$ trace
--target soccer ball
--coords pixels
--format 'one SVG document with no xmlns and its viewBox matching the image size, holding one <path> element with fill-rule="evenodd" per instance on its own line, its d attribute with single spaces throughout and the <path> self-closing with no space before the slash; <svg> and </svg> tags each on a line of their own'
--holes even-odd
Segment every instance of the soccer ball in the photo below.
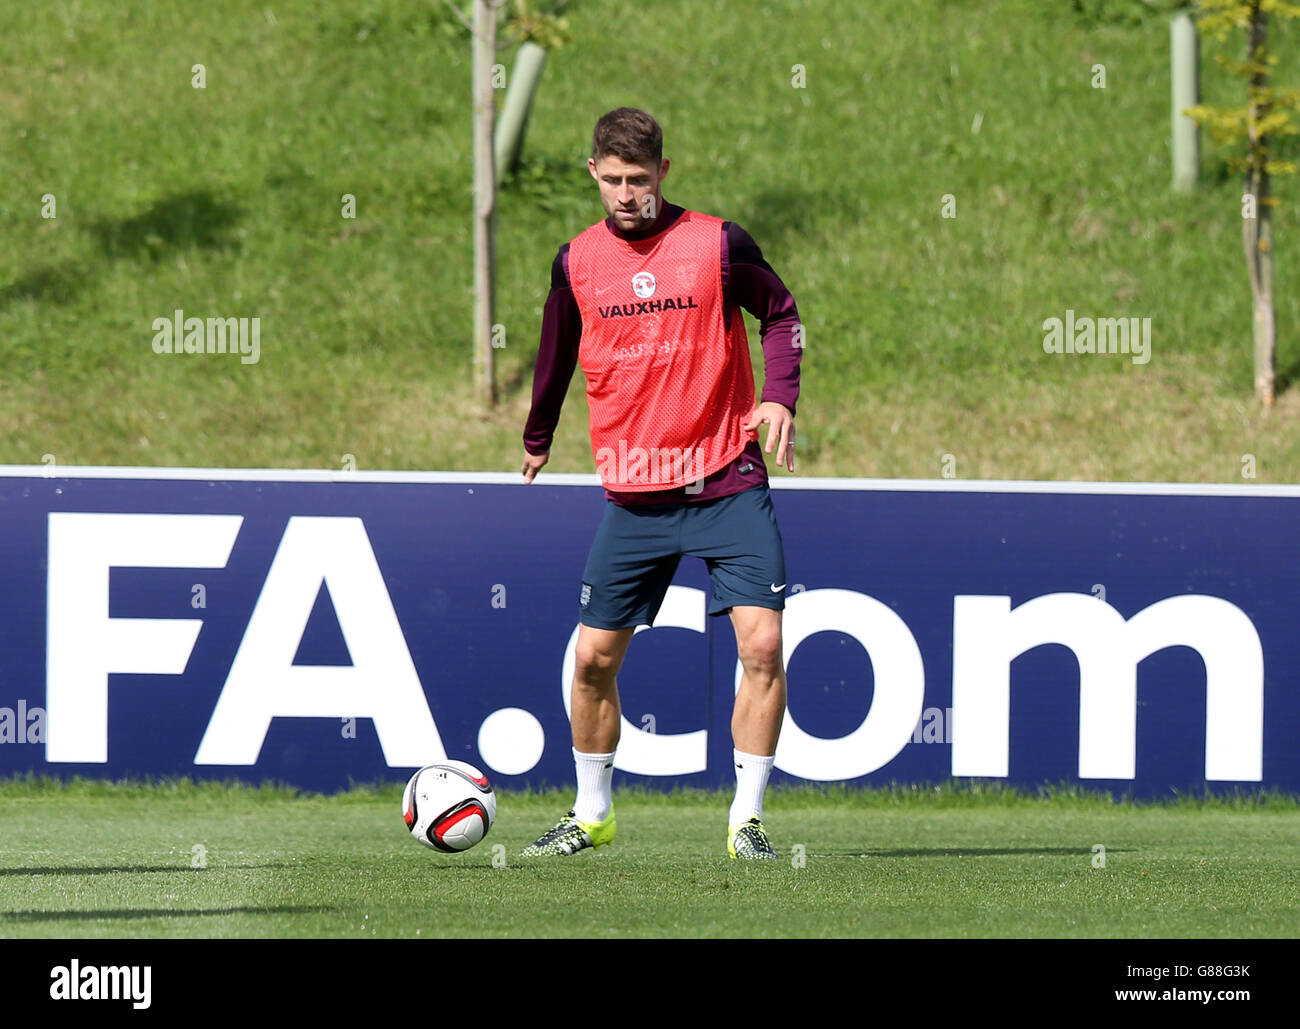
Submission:
<svg viewBox="0 0 1300 1029">
<path fill-rule="evenodd" d="M 420 768 L 410 779 L 403 792 L 403 813 L 406 827 L 417 840 L 439 851 L 453 853 L 469 850 L 484 838 L 494 822 L 496 811 L 496 797 L 490 781 L 479 769 L 463 761 L 449 760 Z"/>
</svg>

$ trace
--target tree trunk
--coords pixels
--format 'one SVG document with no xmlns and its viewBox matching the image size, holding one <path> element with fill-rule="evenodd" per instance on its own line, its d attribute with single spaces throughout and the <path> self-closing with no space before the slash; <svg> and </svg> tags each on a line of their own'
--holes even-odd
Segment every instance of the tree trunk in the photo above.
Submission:
<svg viewBox="0 0 1300 1029">
<path fill-rule="evenodd" d="M 495 224 L 495 196 L 493 148 L 493 126 L 495 111 L 495 99 L 492 81 L 492 69 L 495 59 L 497 0 L 476 0 L 474 7 L 473 47 L 474 199 L 474 359 L 479 400 L 486 409 L 495 405 L 496 397 L 492 340 L 494 318 Z"/>
<path fill-rule="evenodd" d="M 1255 385 L 1256 394 L 1265 407 L 1272 407 L 1275 396 L 1275 323 L 1273 281 L 1273 261 L 1271 233 L 1271 206 L 1262 206 L 1259 210 L 1257 239 L 1254 256 L 1256 265 L 1252 270 L 1253 318 Z M 1267 196 L 1268 184 L 1268 173 L 1261 173 L 1261 196 Z"/>
<path fill-rule="evenodd" d="M 1248 194 L 1254 197 L 1255 218 L 1243 218 L 1243 240 L 1251 287 L 1253 307 L 1254 378 L 1256 395 L 1267 409 L 1273 405 L 1275 392 L 1275 325 L 1273 283 L 1273 255 L 1270 192 L 1270 178 L 1266 167 L 1268 138 L 1257 131 L 1258 122 L 1269 114 L 1269 104 L 1259 102 L 1260 91 L 1267 86 L 1267 73 L 1262 66 L 1251 78 L 1247 125 L 1249 140 L 1249 153 L 1245 187 Z M 1261 56 L 1267 37 L 1267 16 L 1256 0 L 1252 5 L 1248 33 L 1247 60 L 1256 60 Z"/>
</svg>

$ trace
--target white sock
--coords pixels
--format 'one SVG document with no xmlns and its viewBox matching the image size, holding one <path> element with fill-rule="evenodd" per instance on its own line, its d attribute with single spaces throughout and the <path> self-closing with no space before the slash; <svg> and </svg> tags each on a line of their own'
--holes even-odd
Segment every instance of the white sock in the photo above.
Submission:
<svg viewBox="0 0 1300 1029">
<path fill-rule="evenodd" d="M 763 814 L 763 798 L 774 760 L 774 756 L 761 756 L 733 750 L 737 784 L 736 795 L 729 812 L 729 827 L 741 824 L 756 816 L 761 819 Z"/>
<path fill-rule="evenodd" d="M 578 788 L 574 809 L 576 819 L 585 822 L 601 822 L 608 816 L 612 806 L 611 792 L 614 756 L 614 752 L 606 754 L 593 754 L 583 753 L 573 749 L 577 774 Z"/>
</svg>

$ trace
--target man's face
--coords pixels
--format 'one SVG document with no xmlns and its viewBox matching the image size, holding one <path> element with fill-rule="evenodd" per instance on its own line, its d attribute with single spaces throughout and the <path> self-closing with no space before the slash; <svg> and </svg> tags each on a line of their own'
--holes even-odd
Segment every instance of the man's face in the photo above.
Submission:
<svg viewBox="0 0 1300 1029">
<path fill-rule="evenodd" d="M 601 158 L 599 162 L 589 158 L 587 167 L 599 186 L 602 204 L 607 214 L 613 218 L 616 226 L 625 231 L 637 231 L 645 227 L 657 217 L 662 207 L 660 185 L 669 170 L 669 159 L 663 159 L 657 166 L 653 161 L 643 164 L 631 164 L 618 157 L 610 155 Z"/>
</svg>

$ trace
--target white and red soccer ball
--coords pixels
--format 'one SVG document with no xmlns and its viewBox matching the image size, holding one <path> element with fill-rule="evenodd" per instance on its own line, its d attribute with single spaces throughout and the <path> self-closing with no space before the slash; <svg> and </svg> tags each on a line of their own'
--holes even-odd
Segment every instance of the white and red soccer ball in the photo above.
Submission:
<svg viewBox="0 0 1300 1029">
<path fill-rule="evenodd" d="M 413 836 L 422 843 L 442 852 L 455 853 L 470 849 L 484 838 L 494 822 L 496 811 L 496 795 L 486 775 L 474 766 L 459 760 L 447 760 L 420 768 L 411 778 L 405 788 L 402 801 L 405 824 Z"/>
</svg>

